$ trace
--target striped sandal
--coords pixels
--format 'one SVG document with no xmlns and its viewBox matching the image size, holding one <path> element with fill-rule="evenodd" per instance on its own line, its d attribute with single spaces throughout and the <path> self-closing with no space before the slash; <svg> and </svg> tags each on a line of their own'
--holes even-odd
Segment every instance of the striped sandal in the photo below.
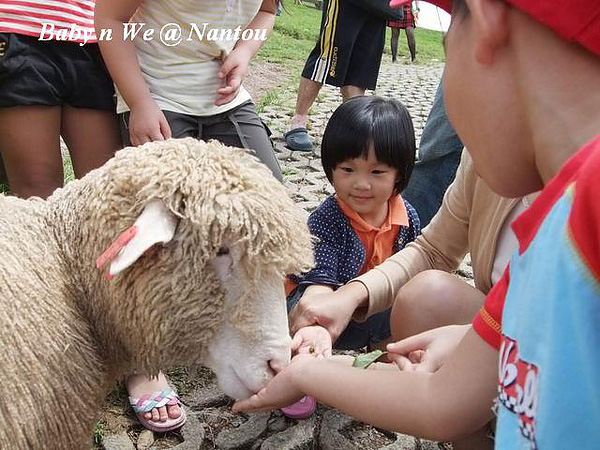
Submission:
<svg viewBox="0 0 600 450">
<path fill-rule="evenodd" d="M 185 423 L 187 418 L 179 397 L 172 389 L 157 390 L 149 394 L 145 394 L 138 398 L 129 397 L 129 402 L 141 424 L 148 429 L 155 432 L 166 432 L 178 429 Z M 158 408 L 172 405 L 179 405 L 181 408 L 181 415 L 175 419 L 168 419 L 164 422 L 159 422 L 144 418 L 144 413 L 149 412 L 154 408 Z"/>
</svg>

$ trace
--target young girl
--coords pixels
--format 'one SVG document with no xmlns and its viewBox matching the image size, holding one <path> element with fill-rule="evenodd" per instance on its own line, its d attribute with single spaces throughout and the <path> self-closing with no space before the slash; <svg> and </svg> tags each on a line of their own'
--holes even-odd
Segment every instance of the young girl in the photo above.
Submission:
<svg viewBox="0 0 600 450">
<path fill-rule="evenodd" d="M 333 113 L 323 135 L 321 154 L 323 168 L 335 191 L 335 195 L 329 197 L 309 216 L 308 225 L 311 232 L 318 240 L 315 249 L 315 268 L 300 277 L 290 277 L 285 284 L 289 311 L 299 303 L 319 302 L 319 298 L 330 293 L 350 280 L 374 267 L 415 239 L 420 230 L 419 219 L 413 207 L 399 196 L 409 179 L 415 161 L 415 141 L 413 125 L 408 111 L 399 101 L 372 96 L 359 96 L 346 101 Z M 390 309 L 372 316 L 362 323 L 352 320 L 338 333 L 333 333 L 334 347 L 340 349 L 353 349 L 381 346 L 390 338 Z M 307 327 L 296 334 L 294 347 L 304 348 L 309 343 L 320 343 L 326 349 L 329 336 L 321 327 Z M 293 417 L 305 417 L 314 411 L 314 401 L 303 398 L 303 402 L 284 409 L 284 413 Z"/>
<path fill-rule="evenodd" d="M 90 170 L 103 164 L 121 145 L 115 112 L 114 89 L 99 52 L 94 31 L 94 1 L 68 0 L 51 3 L 31 0 L 26 2 L 4 2 L 0 7 L 0 153 L 5 166 L 8 183 L 13 193 L 22 197 L 38 196 L 45 198 L 63 184 L 63 166 L 60 149 L 61 134 L 69 149 L 75 175 L 81 177 Z"/>
</svg>

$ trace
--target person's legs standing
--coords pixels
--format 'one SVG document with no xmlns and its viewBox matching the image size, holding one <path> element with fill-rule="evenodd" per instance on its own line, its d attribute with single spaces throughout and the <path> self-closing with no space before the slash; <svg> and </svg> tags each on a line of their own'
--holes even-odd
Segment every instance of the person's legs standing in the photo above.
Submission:
<svg viewBox="0 0 600 450">
<path fill-rule="evenodd" d="M 24 198 L 35 196 L 46 198 L 57 188 L 63 185 L 63 170 L 60 149 L 60 136 L 61 106 L 15 106 L 0 108 L 0 151 L 5 165 L 8 181 L 12 192 L 16 195 Z"/>
<path fill-rule="evenodd" d="M 404 198 L 410 202 L 418 212 L 422 229 L 426 226 L 441 205 L 443 196 L 447 188 L 453 181 L 460 161 L 463 145 L 449 121 L 444 107 L 442 91 L 442 83 L 441 81 L 435 96 L 432 108 L 426 122 L 420 142 L 419 156 L 408 184 L 402 194 Z"/>
<path fill-rule="evenodd" d="M 390 27 L 391 31 L 391 35 L 390 46 L 391 50 L 392 62 L 396 62 L 397 60 L 398 46 L 399 39 L 400 29 L 396 27 Z"/>
<path fill-rule="evenodd" d="M 367 20 L 364 10 L 350 2 L 339 0 L 327 0 L 324 4 L 319 40 L 309 56 L 303 70 L 296 106 L 295 114 L 292 120 L 290 129 L 285 135 L 286 146 L 293 150 L 306 151 L 311 150 L 313 146 L 306 129 L 309 111 L 317 96 L 320 89 L 323 84 L 340 87 L 345 86 L 350 87 L 341 93 L 347 98 L 364 93 L 364 86 L 360 83 L 353 83 L 346 78 L 350 65 L 350 60 L 355 50 L 354 46 L 358 36 Z M 354 86 L 362 92 L 353 89 L 349 86 Z"/>
<path fill-rule="evenodd" d="M 410 54 L 411 56 L 411 62 L 414 62 L 416 55 L 416 45 L 414 33 L 414 28 L 410 26 L 405 28 L 405 31 Z"/>
</svg>

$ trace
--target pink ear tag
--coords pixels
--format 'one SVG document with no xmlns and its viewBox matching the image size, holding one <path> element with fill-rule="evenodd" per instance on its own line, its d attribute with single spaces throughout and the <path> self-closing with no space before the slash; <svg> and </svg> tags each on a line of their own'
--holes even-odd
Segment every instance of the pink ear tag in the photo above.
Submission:
<svg viewBox="0 0 600 450">
<path fill-rule="evenodd" d="M 96 268 L 100 269 L 107 263 L 113 260 L 120 252 L 135 236 L 138 230 L 138 226 L 133 225 L 120 234 L 115 241 L 113 241 L 110 245 L 96 260 Z M 108 270 L 104 273 L 108 281 L 115 277 L 110 274 Z"/>
</svg>

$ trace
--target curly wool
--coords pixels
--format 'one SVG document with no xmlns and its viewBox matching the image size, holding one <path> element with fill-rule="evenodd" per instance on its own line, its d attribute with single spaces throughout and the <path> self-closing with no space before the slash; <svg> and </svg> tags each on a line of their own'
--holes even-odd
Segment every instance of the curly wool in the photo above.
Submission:
<svg viewBox="0 0 600 450">
<path fill-rule="evenodd" d="M 0 348 L 0 448 L 43 448 L 78 449 L 88 444 L 97 410 L 114 380 L 135 367 L 153 373 L 176 364 L 200 364 L 205 356 L 206 345 L 222 321 L 224 294 L 209 262 L 222 245 L 237 245 L 242 250 L 244 267 L 251 279 L 263 270 L 284 273 L 307 271 L 313 263 L 311 239 L 302 214 L 264 165 L 242 150 L 229 148 L 215 141 L 207 143 L 189 138 L 151 143 L 122 150 L 104 166 L 56 191 L 48 200 L 0 197 L 0 281 L 1 291 Z M 173 241 L 143 257 L 109 283 L 94 265 L 96 258 L 139 216 L 146 202 L 160 198 L 180 220 Z M 241 300 L 233 320 L 249 320 Z"/>
</svg>

